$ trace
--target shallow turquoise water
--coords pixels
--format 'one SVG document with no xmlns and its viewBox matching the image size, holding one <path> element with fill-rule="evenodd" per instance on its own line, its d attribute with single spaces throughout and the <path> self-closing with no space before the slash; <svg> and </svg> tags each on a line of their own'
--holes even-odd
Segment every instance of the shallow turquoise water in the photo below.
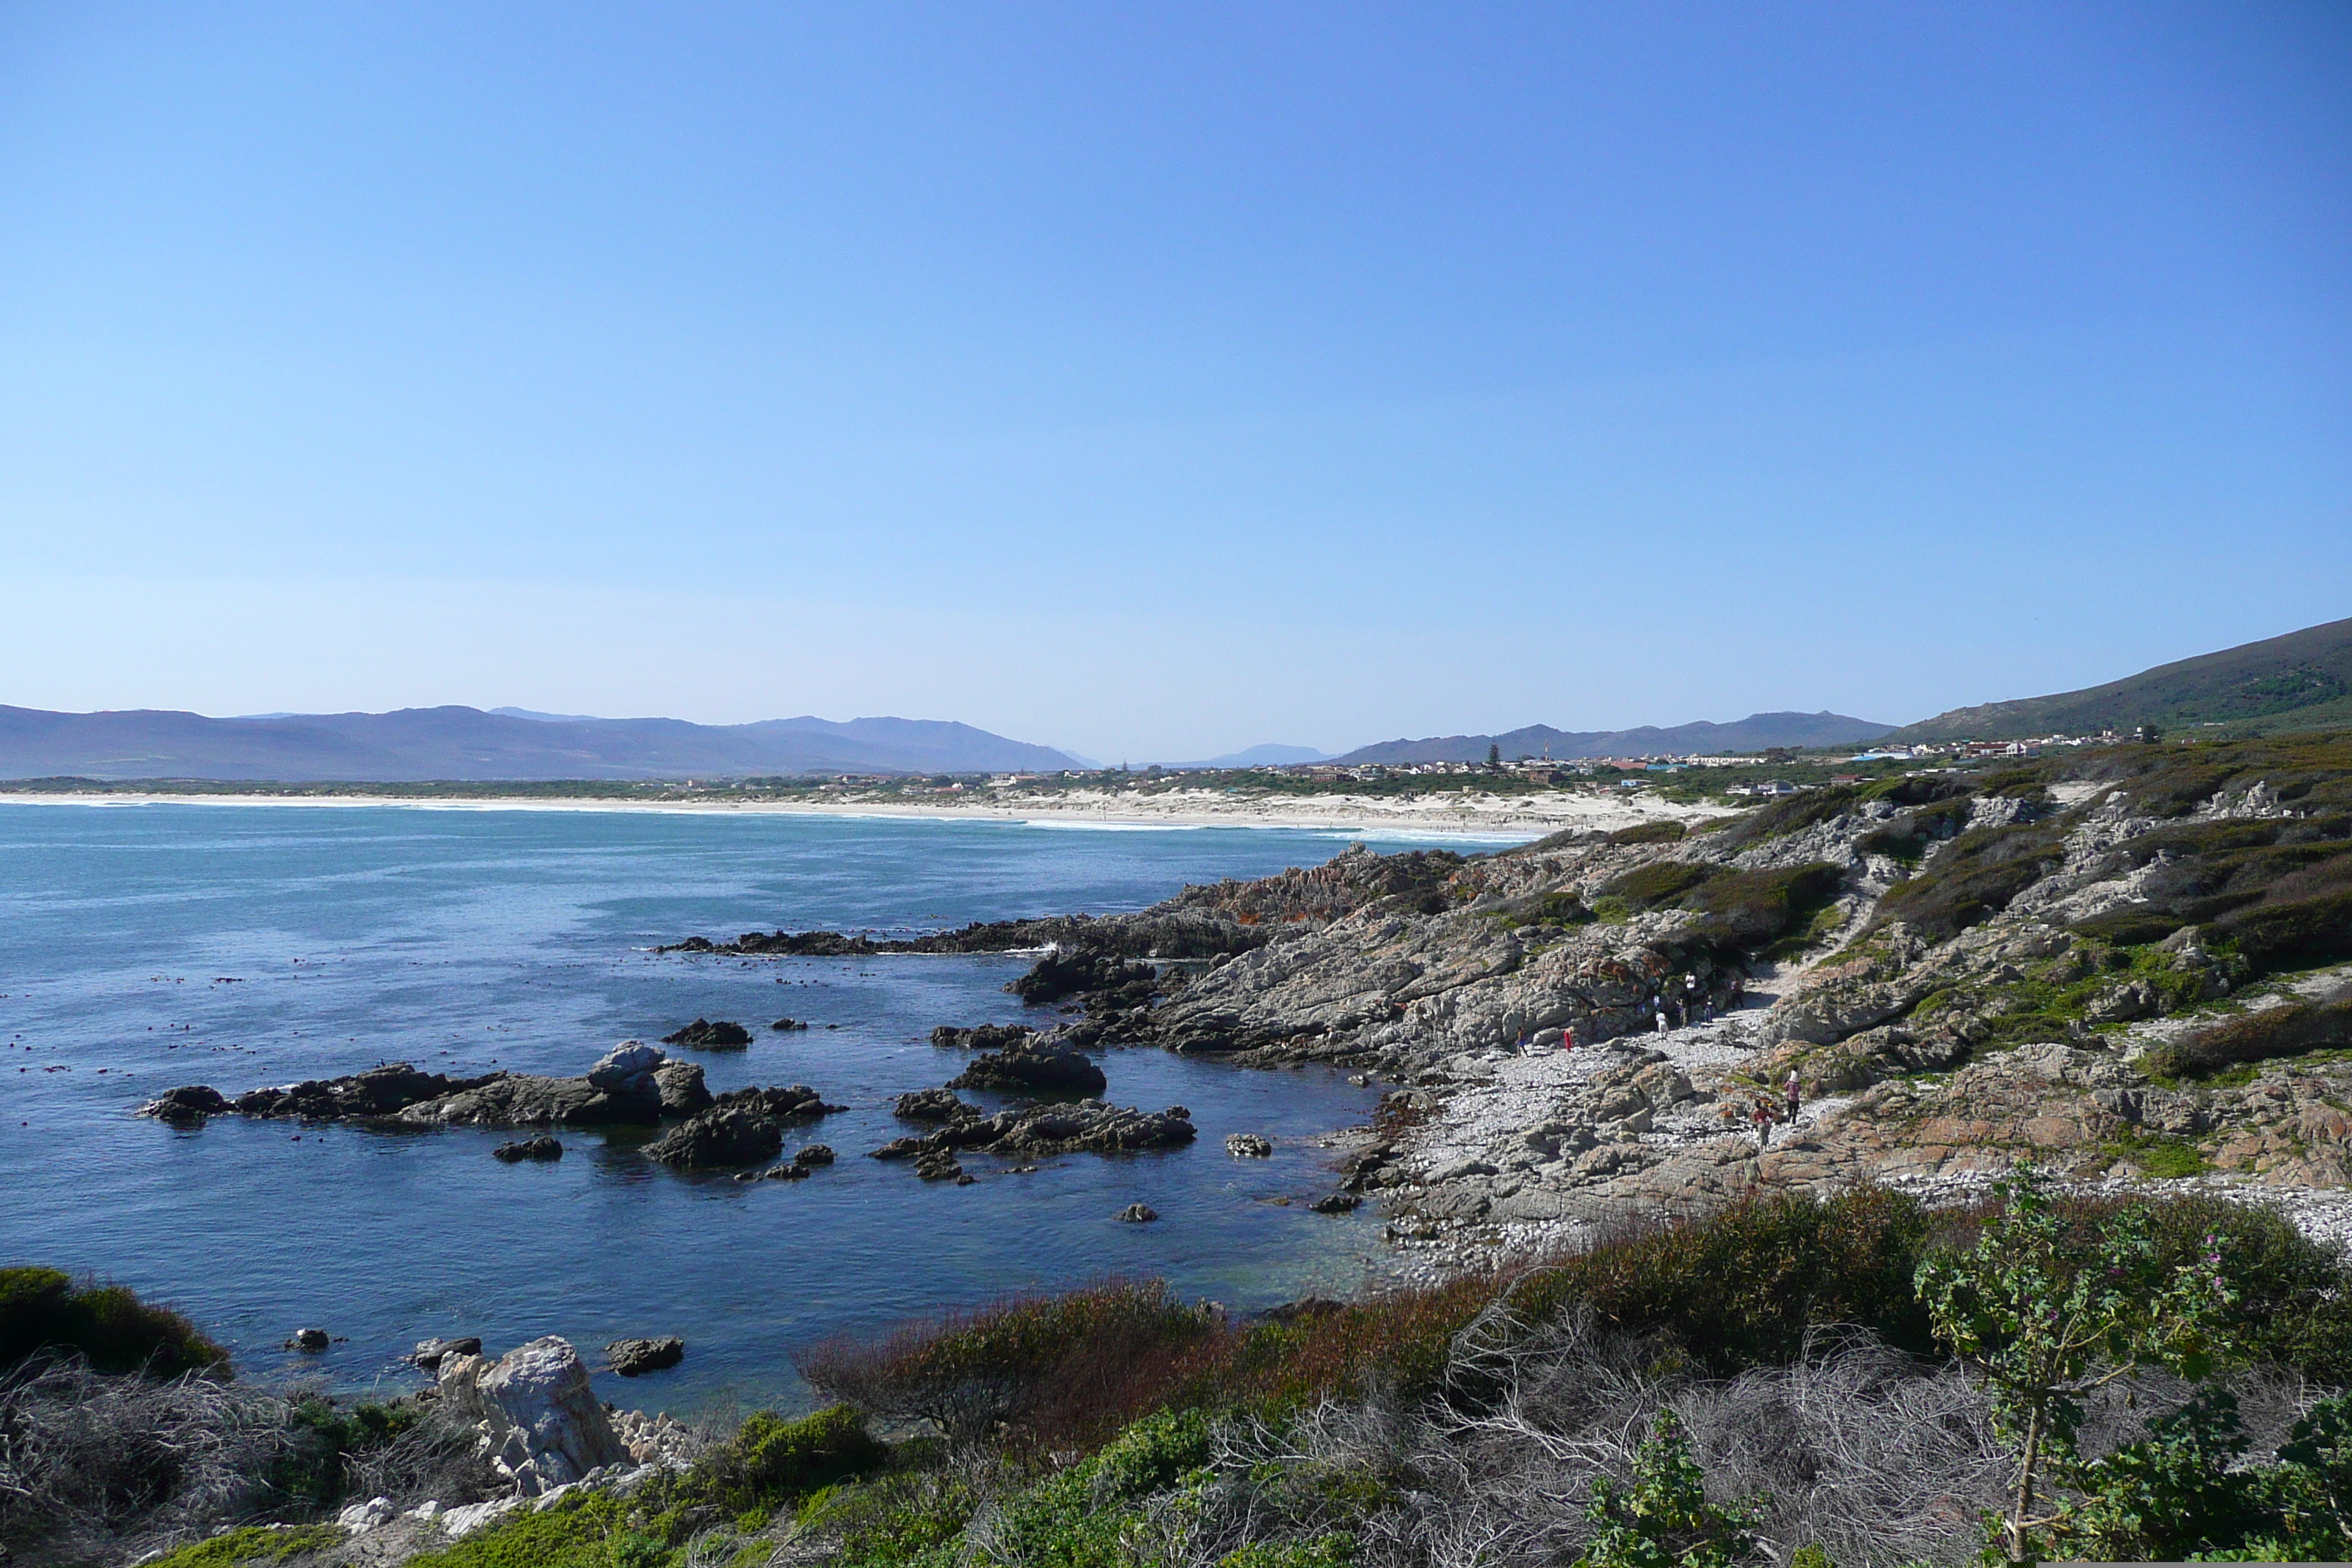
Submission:
<svg viewBox="0 0 2352 1568">
<path fill-rule="evenodd" d="M 0 804 L 0 1262 L 38 1261 L 120 1279 L 189 1310 L 257 1373 L 292 1369 L 278 1342 L 307 1323 L 345 1337 L 328 1355 L 300 1361 L 344 1387 L 404 1380 L 395 1358 L 419 1337 L 478 1332 L 496 1350 L 546 1332 L 590 1348 L 624 1335 L 680 1333 L 689 1347 L 680 1369 L 607 1388 L 606 1396 L 684 1411 L 797 1398 L 789 1356 L 800 1345 L 1009 1290 L 1128 1273 L 1244 1308 L 1355 1285 L 1381 1244 L 1370 1218 L 1317 1216 L 1303 1206 L 1333 1181 L 1310 1135 L 1362 1121 L 1375 1096 L 1318 1069 L 1264 1074 L 1136 1049 L 1104 1058 L 1115 1103 L 1191 1108 L 1202 1138 L 1187 1151 L 1118 1158 L 1075 1156 L 1019 1177 L 971 1158 L 976 1186 L 931 1185 L 862 1154 L 905 1130 L 887 1111 L 892 1096 L 952 1077 L 961 1058 L 927 1044 L 932 1026 L 1020 1019 L 1022 1005 L 1001 988 L 1026 962 L 1002 956 L 747 961 L 649 953 L 655 942 L 761 928 L 917 929 L 1033 914 L 1140 908 L 1190 883 L 1324 861 L 1350 836 L 1302 830 L 1097 830 L 971 822 L 535 810 Z M 438 1070 L 578 1073 L 614 1039 L 656 1037 L 699 1015 L 759 1026 L 783 1013 L 813 1021 L 808 1033 L 758 1033 L 749 1052 L 700 1055 L 713 1088 L 805 1081 L 850 1109 L 791 1137 L 835 1146 L 842 1160 L 804 1183 L 678 1177 L 639 1156 L 640 1134 L 568 1134 L 562 1163 L 506 1167 L 488 1158 L 500 1135 L 463 1130 L 401 1134 L 224 1120 L 178 1131 L 129 1114 L 163 1088 L 204 1081 L 228 1092 L 404 1059 Z M 1274 1160 L 1234 1161 L 1221 1144 L 1235 1130 L 1273 1137 Z M 1160 1211 L 1157 1225 L 1119 1225 L 1110 1216 L 1136 1200 Z"/>
</svg>

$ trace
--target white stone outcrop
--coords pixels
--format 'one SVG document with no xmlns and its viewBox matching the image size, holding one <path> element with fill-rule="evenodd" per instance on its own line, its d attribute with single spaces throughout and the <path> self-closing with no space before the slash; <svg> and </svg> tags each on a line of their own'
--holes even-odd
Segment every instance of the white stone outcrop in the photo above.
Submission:
<svg viewBox="0 0 2352 1568">
<path fill-rule="evenodd" d="M 591 1386 L 588 1369 L 568 1341 L 550 1335 L 520 1346 L 493 1362 L 478 1355 L 446 1357 L 438 1372 L 438 1392 L 449 1409 L 479 1426 L 481 1449 L 501 1474 L 515 1481 L 519 1496 L 532 1496 L 577 1480 L 597 1468 L 627 1461 L 630 1456 Z"/>
</svg>

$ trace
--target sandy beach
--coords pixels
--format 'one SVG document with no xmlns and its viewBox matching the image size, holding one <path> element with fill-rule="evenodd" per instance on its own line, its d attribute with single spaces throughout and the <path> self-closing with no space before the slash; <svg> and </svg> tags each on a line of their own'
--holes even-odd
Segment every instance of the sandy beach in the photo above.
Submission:
<svg viewBox="0 0 2352 1568">
<path fill-rule="evenodd" d="M 1696 821 L 1725 814 L 1723 808 L 1659 800 L 1627 791 L 1628 798 L 1570 791 L 1510 796 L 1455 793 L 1405 799 L 1340 795 L 1237 796 L 1208 790 L 1028 792 L 984 789 L 966 796 L 879 800 L 852 796 L 829 801 L 565 799 L 531 796 L 452 798 L 427 795 L 114 793 L 0 794 L 0 803 L 101 805 L 191 805 L 336 807 L 394 805 L 434 810 L 602 811 L 963 819 L 1113 827 L 1276 827 L 1415 834 L 1504 841 L 1528 841 L 1568 827 L 1612 830 L 1658 819 Z"/>
</svg>

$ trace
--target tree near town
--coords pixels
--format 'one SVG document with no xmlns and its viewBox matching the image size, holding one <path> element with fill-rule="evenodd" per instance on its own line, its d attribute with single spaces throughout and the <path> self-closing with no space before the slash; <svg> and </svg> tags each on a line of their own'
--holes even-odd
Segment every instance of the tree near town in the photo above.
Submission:
<svg viewBox="0 0 2352 1568">
<path fill-rule="evenodd" d="M 2008 1509 L 1996 1521 L 2001 1552 L 2012 1563 L 2032 1562 L 2058 1513 L 2036 1513 L 2052 1472 L 2071 1473 L 2086 1395 L 2145 1368 L 2159 1367 L 2192 1381 L 2204 1379 L 2229 1350 L 2223 1319 L 2231 1299 L 2221 1273 L 2221 1237 L 2210 1236 L 2193 1261 L 2169 1267 L 2161 1259 L 2145 1212 L 2131 1206 L 2092 1222 L 2072 1219 L 2053 1206 L 2047 1175 L 2022 1165 L 1996 1186 L 2001 1208 L 1987 1220 L 1972 1250 L 1930 1257 L 1918 1267 L 1914 1282 L 1937 1336 L 1981 1378 L 1990 1396 L 1995 1426 L 2016 1450 L 2019 1466 Z"/>
</svg>

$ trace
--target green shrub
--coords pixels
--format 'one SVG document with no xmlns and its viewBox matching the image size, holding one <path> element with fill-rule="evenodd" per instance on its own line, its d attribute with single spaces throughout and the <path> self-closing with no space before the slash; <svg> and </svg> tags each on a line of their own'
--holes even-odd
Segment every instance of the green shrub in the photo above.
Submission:
<svg viewBox="0 0 2352 1568">
<path fill-rule="evenodd" d="M 751 1415 L 729 1442 L 698 1463 L 683 1489 L 698 1500 L 706 1500 L 732 1511 L 772 1505 L 886 1465 L 890 1456 L 887 1447 L 868 1432 L 863 1415 L 847 1405 L 838 1404 L 797 1420 L 787 1420 L 769 1411 Z"/>
<path fill-rule="evenodd" d="M 599 1492 L 565 1500 L 548 1510 L 519 1510 L 489 1526 L 442 1548 L 410 1559 L 404 1568 L 652 1568 L 672 1555 L 663 1546 L 629 1524 L 627 1503 L 609 1492 Z"/>
<path fill-rule="evenodd" d="M 1721 950 L 1743 950 L 1772 943 L 1803 930 L 1813 917 L 1835 900 L 1843 878 L 1840 868 L 1823 862 L 1812 862 L 1792 868 L 1719 872 L 1683 899 L 1683 907 L 1701 915 L 1695 931 L 1700 941 Z"/>
<path fill-rule="evenodd" d="M 1932 940 L 1942 940 L 2001 911 L 2016 895 L 2063 860 L 2060 832 L 2053 826 L 2034 824 L 1994 828 L 1975 828 L 1958 837 L 1928 870 L 1895 887 L 1879 901 L 1877 924 L 1900 920 Z"/>
<path fill-rule="evenodd" d="M 127 1287 L 75 1282 L 62 1271 L 42 1268 L 0 1268 L 0 1373 L 39 1353 L 79 1355 L 95 1370 L 110 1373 L 140 1373 L 163 1379 L 192 1372 L 228 1374 L 228 1352 L 202 1334 L 186 1318 L 166 1308 L 143 1303 Z"/>
<path fill-rule="evenodd" d="M 838 1338 L 814 1347 L 797 1359 L 804 1378 L 824 1394 L 889 1421 L 929 1420 L 957 1442 L 975 1439 L 1007 1423 L 1023 1426 L 1039 1442 L 1058 1445 L 1097 1443 L 1155 1404 L 1189 1372 L 1191 1352 L 1208 1347 L 1219 1332 L 1213 1316 L 1178 1301 L 1162 1282 L 1114 1281 L 1055 1296 L 1024 1296 L 904 1328 L 875 1343 Z"/>
<path fill-rule="evenodd" d="M 1688 830 L 1683 823 L 1668 819 L 1647 822 L 1610 833 L 1607 841 L 1613 846 L 1633 846 L 1679 841 L 1686 837 Z"/>
<path fill-rule="evenodd" d="M 2296 1056 L 2323 1047 L 2352 1044 L 2352 1000 L 2274 1006 L 2231 1017 L 2219 1023 L 2150 1047 L 2142 1058 L 2142 1069 L 2152 1076 L 2165 1078 L 2200 1078 L 2238 1064 Z"/>
<path fill-rule="evenodd" d="M 1705 865 L 1663 859 L 1642 867 L 1614 879 L 1601 889 L 1603 896 L 1614 898 L 1635 909 L 1645 910 L 1665 905 L 1708 879 L 1712 869 Z"/>
<path fill-rule="evenodd" d="M 1930 1345 L 1928 1324 L 1910 1284 L 1930 1234 L 1927 1215 L 1915 1200 L 1877 1188 L 1861 1188 L 1824 1199 L 1796 1193 L 1748 1197 L 1704 1217 L 1634 1229 L 1533 1273 L 1510 1292 L 1520 1310 L 1540 1320 L 1582 1307 L 1606 1325 L 1633 1332 L 1662 1335 L 1700 1365 L 1727 1375 L 1755 1365 L 1785 1363 L 1800 1353 L 1808 1331 L 1822 1324 L 1865 1327 L 1902 1348 L 1925 1352 Z"/>
<path fill-rule="evenodd" d="M 1719 837 L 1726 846 L 1742 847 L 1777 837 L 1785 836 L 1845 814 L 1861 799 L 1861 792 L 1853 786 L 1836 786 L 1807 792 L 1780 799 L 1733 819 L 1730 826 L 1721 830 Z"/>
<path fill-rule="evenodd" d="M 346 1500 L 350 1458 L 384 1447 L 418 1422 L 421 1407 L 409 1403 L 383 1404 L 369 1402 L 347 1406 L 314 1394 L 293 1401 L 281 1445 L 270 1461 L 268 1477 L 272 1489 L 298 1507 L 324 1510 Z"/>
<path fill-rule="evenodd" d="M 1748 1531 L 1763 1513 L 1756 1505 L 1720 1507 L 1706 1500 L 1704 1472 L 1690 1452 L 1673 1411 L 1662 1411 L 1637 1453 L 1633 1483 L 1620 1489 L 1605 1479 L 1595 1481 L 1586 1518 L 1598 1528 L 1575 1568 L 1727 1568 L 1750 1558 L 1759 1544 Z"/>
<path fill-rule="evenodd" d="M 276 1529 L 250 1527 L 231 1530 L 205 1540 L 183 1545 L 148 1564 L 148 1568 L 238 1568 L 242 1565 L 279 1563 L 293 1556 L 331 1550 L 344 1542 L 344 1531 L 331 1525 Z"/>
</svg>

